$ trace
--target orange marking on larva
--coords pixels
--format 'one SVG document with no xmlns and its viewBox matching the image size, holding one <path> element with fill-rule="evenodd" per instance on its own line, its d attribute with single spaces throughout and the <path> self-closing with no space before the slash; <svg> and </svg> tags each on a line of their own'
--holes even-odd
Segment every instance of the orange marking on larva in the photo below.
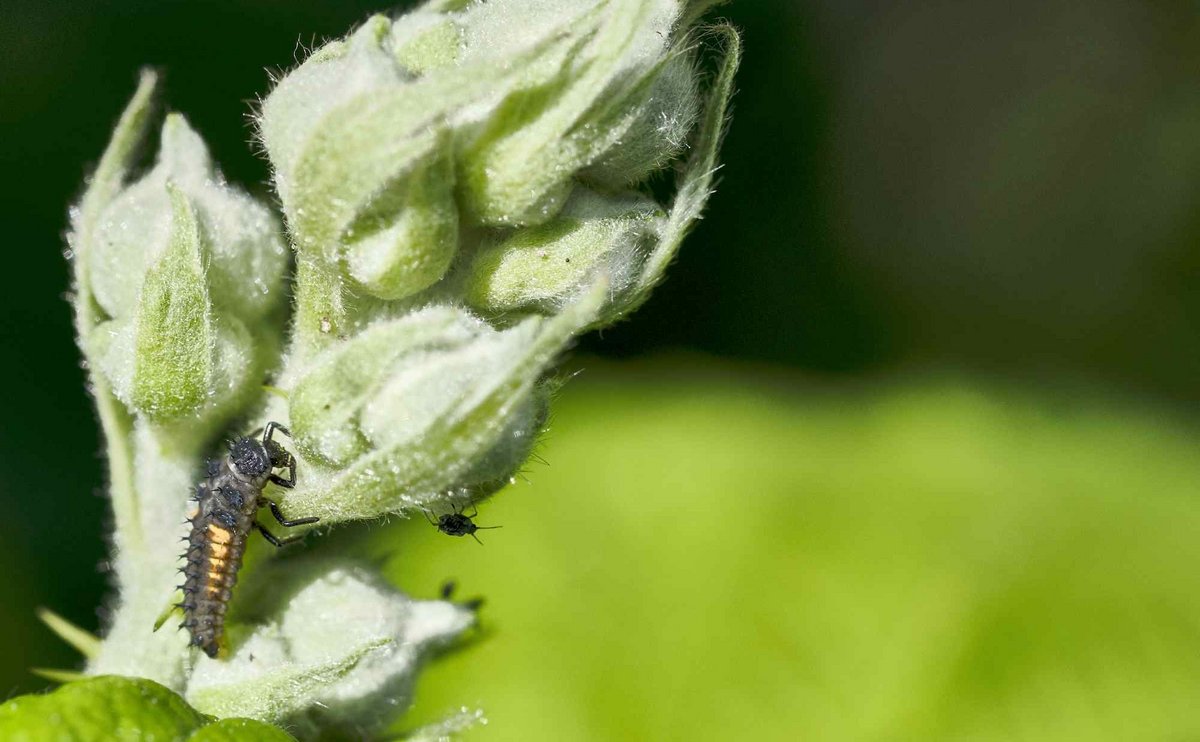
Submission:
<svg viewBox="0 0 1200 742">
<path fill-rule="evenodd" d="M 208 530 L 213 543 L 223 545 L 230 543 L 231 539 L 231 535 L 229 531 L 214 523 L 209 523 Z"/>
<path fill-rule="evenodd" d="M 210 559 L 219 559 L 223 560 L 227 557 L 228 551 L 227 545 L 213 542 L 209 547 Z"/>
<path fill-rule="evenodd" d="M 219 573 L 223 575 L 226 567 L 226 561 L 216 557 L 209 557 L 209 575 Z"/>
</svg>

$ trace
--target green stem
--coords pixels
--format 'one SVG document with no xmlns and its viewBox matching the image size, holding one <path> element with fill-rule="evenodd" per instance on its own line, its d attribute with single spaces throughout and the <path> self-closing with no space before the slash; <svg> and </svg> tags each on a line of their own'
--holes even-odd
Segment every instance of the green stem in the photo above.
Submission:
<svg viewBox="0 0 1200 742">
<path fill-rule="evenodd" d="M 109 466 L 110 494 L 113 505 L 116 532 L 119 548 L 139 552 L 144 551 L 144 541 L 139 518 L 138 494 L 134 482 L 133 452 L 129 441 L 132 430 L 132 419 L 124 407 L 112 394 L 107 385 L 95 371 L 91 371 L 91 383 L 105 441 Z"/>
<path fill-rule="evenodd" d="M 153 70 L 145 69 L 141 73 L 137 90 L 122 114 L 79 207 L 72 220 L 73 275 L 75 290 L 75 327 L 80 346 L 86 356 L 89 336 L 100 320 L 100 311 L 95 303 L 88 278 L 85 255 L 101 212 L 115 196 L 125 181 L 150 122 L 157 75 Z M 143 545 L 143 536 L 138 517 L 137 493 L 134 483 L 133 454 L 130 444 L 132 420 L 94 365 L 89 365 L 89 381 L 94 395 L 108 454 L 110 483 L 119 548 L 140 551 Z"/>
<path fill-rule="evenodd" d="M 77 210 L 72 215 L 72 264 L 75 293 L 75 327 L 81 349 L 89 360 L 89 379 L 106 445 L 114 520 L 115 562 L 122 599 L 104 641 L 89 662 L 90 673 L 120 673 L 146 676 L 173 687 L 181 687 L 184 651 L 178 636 L 148 634 L 159 603 L 170 596 L 173 564 L 172 535 L 160 528 L 147 529 L 143 504 L 139 498 L 137 455 L 133 418 L 114 394 L 88 351 L 90 336 L 106 317 L 94 298 L 88 272 L 88 252 L 102 213 L 125 184 L 150 123 L 157 74 L 147 69 L 141 75 L 136 92 L 123 113 Z M 188 471 L 165 459 L 159 466 L 159 447 L 143 443 L 142 468 Z"/>
</svg>

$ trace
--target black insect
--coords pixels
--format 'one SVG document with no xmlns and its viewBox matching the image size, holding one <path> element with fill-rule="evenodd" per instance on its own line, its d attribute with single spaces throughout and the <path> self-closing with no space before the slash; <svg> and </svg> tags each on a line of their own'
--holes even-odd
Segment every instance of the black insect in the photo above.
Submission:
<svg viewBox="0 0 1200 742">
<path fill-rule="evenodd" d="M 286 527 L 316 523 L 317 517 L 285 520 L 275 502 L 262 496 L 268 482 L 290 489 L 296 485 L 296 460 L 272 436 L 277 431 L 290 436 L 287 429 L 271 421 L 265 427 L 261 440 L 246 436 L 232 442 L 226 458 L 208 461 L 205 479 L 196 488 L 195 505 L 189 515 L 191 530 L 185 555 L 183 602 L 177 605 L 185 613 L 182 628 L 188 628 L 192 643 L 211 657 L 216 657 L 221 651 L 226 610 L 242 559 L 250 530 L 257 529 L 273 546 L 280 547 L 298 540 L 302 535 L 280 540 L 256 521 L 257 510 L 266 504 L 278 522 Z M 273 469 L 288 469 L 287 478 L 274 474 Z"/>
<path fill-rule="evenodd" d="M 437 527 L 439 531 L 447 535 L 460 537 L 468 535 L 481 544 L 475 532 L 479 530 L 487 530 L 501 528 L 501 526 L 482 527 L 478 526 L 473 522 L 473 518 L 477 516 L 477 509 L 468 515 L 455 507 L 453 513 L 440 515 L 435 522 L 428 511 L 423 511 L 431 524 Z"/>
<path fill-rule="evenodd" d="M 444 581 L 441 587 L 440 592 L 440 597 L 443 601 L 454 602 L 472 611 L 478 611 L 484 604 L 486 600 L 482 597 L 477 597 L 459 602 L 453 600 L 457 587 L 457 583 L 453 579 Z"/>
</svg>

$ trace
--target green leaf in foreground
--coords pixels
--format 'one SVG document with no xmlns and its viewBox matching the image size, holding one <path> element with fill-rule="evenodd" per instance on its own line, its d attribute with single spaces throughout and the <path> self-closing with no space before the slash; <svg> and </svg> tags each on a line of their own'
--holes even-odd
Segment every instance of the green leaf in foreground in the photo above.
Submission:
<svg viewBox="0 0 1200 742">
<path fill-rule="evenodd" d="M 241 719 L 228 719 L 217 722 L 193 709 L 180 697 L 163 686 L 148 680 L 111 676 L 102 676 L 67 684 L 48 694 L 20 696 L 0 705 L 0 738 L 8 742 L 45 742 L 53 740 L 70 740 L 74 742 L 121 740 L 178 740 L 182 742 L 282 742 L 294 739 L 282 730 L 264 723 Z"/>
<path fill-rule="evenodd" d="M 187 742 L 286 742 L 294 739 L 291 735 L 278 728 L 265 723 L 248 719 L 232 718 L 214 722 L 199 729 L 187 738 Z"/>
</svg>

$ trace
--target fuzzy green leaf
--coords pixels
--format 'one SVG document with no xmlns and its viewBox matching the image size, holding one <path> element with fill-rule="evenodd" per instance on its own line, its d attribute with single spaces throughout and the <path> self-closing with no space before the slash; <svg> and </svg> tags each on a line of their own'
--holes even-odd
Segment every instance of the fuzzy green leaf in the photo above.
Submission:
<svg viewBox="0 0 1200 742">
<path fill-rule="evenodd" d="M 398 63 L 415 75 L 454 64 L 458 59 L 462 43 L 462 34 L 454 22 L 435 13 L 419 9 L 396 20 L 392 28 L 394 54 Z"/>
<path fill-rule="evenodd" d="M 692 153 L 680 178 L 678 190 L 667 220 L 662 226 L 658 244 L 647 260 L 625 310 L 630 312 L 645 300 L 655 285 L 662 280 L 667 266 L 674 257 L 687 233 L 696 224 L 713 189 L 714 179 L 718 164 L 718 153 L 728 122 L 730 104 L 734 91 L 734 79 L 741 60 L 742 44 L 738 33 L 731 25 L 723 24 L 712 29 L 712 34 L 723 46 L 723 54 L 714 83 L 710 91 Z"/>
<path fill-rule="evenodd" d="M 345 258 L 350 275 L 371 295 L 384 299 L 398 299 L 417 293 L 441 279 L 448 269 L 457 251 L 459 218 L 453 195 L 454 165 L 452 140 L 447 130 L 442 129 L 428 154 L 401 183 L 395 183 L 374 198 L 368 207 L 359 213 L 344 235 Z"/>
<path fill-rule="evenodd" d="M 133 167 L 137 151 L 141 147 L 150 124 L 154 94 L 158 79 L 154 70 L 144 69 L 140 74 L 138 87 L 123 113 L 78 208 L 72 210 L 72 231 L 70 238 L 72 247 L 80 313 L 79 318 L 90 320 L 75 328 L 81 337 L 85 339 L 93 324 L 92 290 L 86 266 L 90 258 L 90 250 L 97 224 L 103 211 L 119 193 Z"/>
<path fill-rule="evenodd" d="M 264 207 L 221 181 L 202 140 L 180 115 L 172 114 L 165 119 L 157 165 L 140 180 L 119 192 L 103 212 L 86 255 L 88 278 L 98 304 L 111 319 L 96 324 L 85 338 L 89 357 L 105 376 L 116 397 L 160 426 L 203 417 L 205 431 L 224 424 L 226 414 L 246 397 L 248 380 L 256 376 L 278 342 L 276 326 L 266 316 L 282 297 L 280 286 L 286 258 L 274 219 Z"/>
<path fill-rule="evenodd" d="M 294 737 L 278 727 L 255 720 L 239 718 L 229 718 L 220 720 L 202 727 L 187 737 L 186 742 L 284 742 L 295 741 Z"/>
<path fill-rule="evenodd" d="M 364 405 L 387 381 L 391 368 L 405 355 L 423 359 L 431 353 L 462 347 L 487 329 L 479 320 L 447 307 L 433 307 L 422 312 L 369 328 L 350 341 L 336 346 L 314 361 L 312 368 L 298 383 L 291 395 L 290 414 L 296 442 L 301 451 L 332 465 L 348 463 L 352 457 L 368 450 L 369 443 L 358 427 L 358 417 Z"/>
<path fill-rule="evenodd" d="M 318 49 L 298 67 L 283 77 L 263 102 L 262 112 L 257 121 L 259 133 L 272 162 L 275 185 L 290 217 L 295 215 L 291 205 L 298 164 L 308 148 L 310 140 L 318 134 L 327 121 L 336 119 L 338 109 L 391 88 L 403 81 L 405 75 L 395 65 L 383 44 L 390 25 L 384 16 L 374 16 L 347 39 L 331 42 Z"/>
<path fill-rule="evenodd" d="M 67 684 L 48 694 L 20 696 L 0 705 L 0 738 L 8 742 L 45 742 L 51 739 L 78 742 L 173 740 L 180 742 L 283 742 L 292 738 L 280 729 L 264 724 L 241 719 L 231 719 L 212 724 L 211 719 L 193 709 L 180 697 L 166 688 L 149 680 L 112 676 L 101 676 Z"/>
<path fill-rule="evenodd" d="M 572 44 L 570 54 L 543 79 L 532 78 L 529 83 L 510 92 L 481 131 L 464 149 L 461 159 L 463 197 L 469 214 L 481 223 L 491 225 L 526 225 L 543 223 L 560 211 L 570 192 L 574 175 L 629 136 L 667 50 L 680 5 L 671 0 L 611 0 L 593 5 L 594 12 L 570 29 Z M 520 2 L 503 1 L 489 4 L 509 13 L 508 24 L 519 21 L 525 11 Z"/>
<path fill-rule="evenodd" d="M 61 639 L 86 657 L 94 657 L 100 650 L 100 641 L 97 637 L 46 608 L 38 608 L 37 617 Z"/>
<path fill-rule="evenodd" d="M 658 205 L 643 196 L 606 197 L 580 187 L 560 215 L 546 224 L 519 230 L 498 244 L 480 251 L 471 267 L 466 290 L 466 299 L 471 306 L 491 317 L 505 319 L 515 314 L 536 311 L 552 315 L 571 302 L 601 274 L 609 276 L 610 290 L 600 321 L 613 310 L 620 310 L 622 297 L 639 273 L 641 265 L 657 238 L 656 222 L 662 215 Z"/>
<path fill-rule="evenodd" d="M 664 62 L 644 75 L 642 81 L 630 90 L 626 106 L 612 113 L 613 118 L 604 125 L 620 133 L 620 139 L 579 173 L 579 178 L 585 182 L 612 190 L 632 187 L 640 183 L 653 173 L 663 169 L 684 150 L 701 108 L 699 77 L 690 50 L 673 51 Z"/>
<path fill-rule="evenodd" d="M 171 235 L 165 252 L 147 271 L 138 306 L 136 325 L 135 365 L 131 394 L 133 406 L 154 420 L 166 420 L 194 413 L 206 400 L 214 373 L 213 358 L 214 333 L 209 299 L 201 256 L 201 238 L 195 210 L 184 194 L 168 182 L 172 210 Z"/>
<path fill-rule="evenodd" d="M 177 216 L 168 182 L 187 197 L 203 240 L 205 266 L 213 305 L 246 320 L 256 320 L 277 306 L 283 294 L 280 290 L 287 256 L 279 236 L 277 223 L 268 210 L 246 194 L 225 184 L 216 170 L 204 142 L 180 114 L 167 115 L 162 128 L 162 141 L 156 165 L 141 179 L 116 194 L 99 219 L 94 240 L 87 250 L 88 273 L 98 302 L 110 318 L 128 318 L 135 313 L 145 274 L 161 257 L 175 237 Z"/>
<path fill-rule="evenodd" d="M 200 659 L 185 695 L 198 708 L 219 716 L 239 716 L 303 726 L 314 716 L 322 717 L 326 725 L 341 719 L 359 724 L 384 719 L 391 705 L 379 702 L 381 694 L 392 699 L 406 694 L 426 653 L 454 639 L 474 622 L 472 614 L 465 609 L 442 601 L 413 601 L 356 567 L 335 565 L 317 567 L 315 574 L 293 570 L 277 579 L 271 590 L 288 594 L 282 611 L 255 630 L 226 660 Z"/>
<path fill-rule="evenodd" d="M 575 334 L 593 322 L 609 287 L 602 280 L 555 318 L 532 317 L 505 331 L 486 330 L 468 343 L 448 351 L 420 354 L 366 383 L 359 379 L 344 384 L 343 408 L 349 410 L 366 398 L 358 432 L 374 446 L 337 471 L 308 467 L 308 476 L 287 496 L 286 510 L 319 516 L 326 522 L 371 518 L 425 506 L 464 486 L 479 483 L 470 477 L 482 464 L 489 473 L 497 470 L 497 463 L 489 457 L 500 448 L 527 453 L 532 435 L 526 425 L 540 417 L 530 409 L 541 403 L 535 394 L 537 380 Z M 363 334 L 369 344 L 400 330 L 390 325 Z M 346 425 L 354 425 L 353 412 L 338 414 Z M 376 395 L 362 395 L 357 391 L 369 387 L 380 388 Z M 517 435 L 525 445 L 511 445 L 505 438 Z M 506 463 L 510 472 L 522 463 L 520 459 Z M 354 374 L 352 364 L 342 367 Z"/>
<path fill-rule="evenodd" d="M 111 676 L 105 676 L 67 684 L 49 694 L 20 696 L 0 706 L 0 738 L 12 742 L 40 742 L 59 739 L 86 740 L 104 740 L 183 739 L 206 722 L 205 718 L 168 689 L 151 681 Z"/>
</svg>

